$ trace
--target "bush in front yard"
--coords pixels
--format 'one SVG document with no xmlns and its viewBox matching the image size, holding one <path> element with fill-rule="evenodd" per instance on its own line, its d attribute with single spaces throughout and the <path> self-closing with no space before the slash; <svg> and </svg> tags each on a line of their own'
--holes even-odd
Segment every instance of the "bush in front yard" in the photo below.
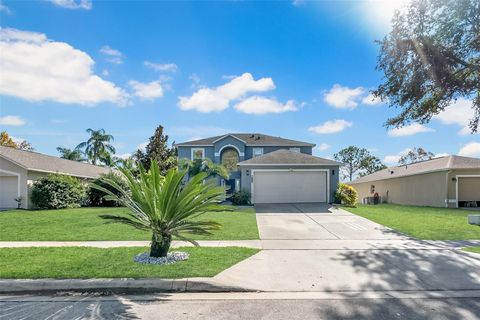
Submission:
<svg viewBox="0 0 480 320">
<path fill-rule="evenodd" d="M 61 174 L 51 174 L 34 182 L 32 189 L 31 201 L 36 207 L 42 209 L 55 209 L 80 207 L 84 201 L 86 196 L 86 192 L 85 188 L 79 179 Z"/>
<path fill-rule="evenodd" d="M 239 190 L 241 191 L 236 191 L 232 194 L 231 199 L 233 205 L 250 205 L 251 203 L 251 194 L 248 192 L 244 190 Z"/>
<path fill-rule="evenodd" d="M 344 183 L 340 183 L 338 186 L 335 197 L 337 201 L 346 206 L 351 207 L 356 207 L 356 204 L 358 200 L 358 194 L 356 190 L 351 186 Z"/>
<path fill-rule="evenodd" d="M 88 195 L 89 205 L 94 206 L 110 207 L 119 206 L 118 202 L 113 200 L 107 200 L 103 198 L 108 194 L 104 192 L 90 186 L 88 190 Z M 112 172 L 105 174 L 103 174 L 98 178 L 92 182 L 92 184 L 100 186 L 107 189 L 112 192 L 119 196 L 120 196 L 120 193 L 112 187 L 107 183 L 106 184 L 105 179 L 109 179 L 112 180 L 122 188 L 127 190 L 127 185 L 120 175 Z"/>
</svg>

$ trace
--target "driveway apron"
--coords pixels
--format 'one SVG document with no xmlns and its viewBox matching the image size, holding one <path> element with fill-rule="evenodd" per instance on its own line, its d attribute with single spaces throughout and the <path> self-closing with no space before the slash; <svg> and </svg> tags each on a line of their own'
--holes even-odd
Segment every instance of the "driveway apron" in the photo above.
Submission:
<svg viewBox="0 0 480 320">
<path fill-rule="evenodd" d="M 480 259 L 475 255 L 433 246 L 425 246 L 424 243 L 397 233 L 388 228 L 340 209 L 333 208 L 324 204 L 290 204 L 272 205 L 256 205 L 258 227 L 264 250 L 217 275 L 214 281 L 251 290 L 268 291 L 337 291 L 342 292 L 359 291 L 420 290 L 455 290 L 480 289 Z"/>
</svg>

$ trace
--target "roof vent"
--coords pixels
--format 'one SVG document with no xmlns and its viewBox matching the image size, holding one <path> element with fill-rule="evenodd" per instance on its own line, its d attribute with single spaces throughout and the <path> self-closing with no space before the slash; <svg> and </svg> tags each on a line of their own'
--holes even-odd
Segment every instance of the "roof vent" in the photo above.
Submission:
<svg viewBox="0 0 480 320">
<path fill-rule="evenodd" d="M 260 136 L 256 136 L 255 139 L 256 140 L 260 140 L 261 137 Z"/>
<path fill-rule="evenodd" d="M 251 134 L 250 138 L 254 138 L 256 136 L 253 134 Z"/>
<path fill-rule="evenodd" d="M 391 169 L 390 174 L 394 174 L 394 171 L 392 170 Z"/>
</svg>

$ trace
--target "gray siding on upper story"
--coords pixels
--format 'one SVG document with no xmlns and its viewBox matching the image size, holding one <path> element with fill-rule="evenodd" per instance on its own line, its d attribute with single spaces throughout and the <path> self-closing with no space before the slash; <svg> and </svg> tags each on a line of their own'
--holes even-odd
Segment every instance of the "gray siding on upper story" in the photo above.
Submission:
<svg viewBox="0 0 480 320">
<path fill-rule="evenodd" d="M 228 136 L 214 143 L 215 157 L 214 162 L 219 163 L 221 163 L 221 151 L 225 150 L 226 148 L 231 147 L 238 150 L 239 154 L 239 161 L 241 161 L 245 160 L 245 143 L 231 136 Z"/>
<path fill-rule="evenodd" d="M 339 183 L 339 166 L 321 166 L 323 165 L 315 166 L 310 165 L 306 166 L 280 166 L 276 165 L 274 166 L 262 166 L 257 168 L 262 170 L 269 169 L 324 169 L 329 169 L 329 174 L 329 202 L 332 203 L 335 199 L 335 194 L 337 187 Z M 243 167 L 241 170 L 241 189 L 251 193 L 251 182 L 252 184 L 251 170 L 255 170 L 255 166 L 253 165 L 250 167 Z"/>
<path fill-rule="evenodd" d="M 297 148 L 296 146 L 287 147 L 265 146 L 261 147 L 253 146 L 247 146 L 245 149 L 245 160 L 251 159 L 253 156 L 253 149 L 256 148 L 263 148 L 263 154 L 265 154 L 282 149 Z M 312 155 L 312 147 L 306 146 L 302 147 L 300 147 L 300 152 L 306 154 Z"/>
<path fill-rule="evenodd" d="M 178 158 L 181 159 L 185 158 L 191 160 L 192 150 L 192 149 L 203 148 L 205 151 L 205 157 L 211 159 L 213 162 L 214 158 L 214 150 L 213 146 L 190 147 L 184 146 L 180 146 L 177 148 L 178 152 Z"/>
</svg>

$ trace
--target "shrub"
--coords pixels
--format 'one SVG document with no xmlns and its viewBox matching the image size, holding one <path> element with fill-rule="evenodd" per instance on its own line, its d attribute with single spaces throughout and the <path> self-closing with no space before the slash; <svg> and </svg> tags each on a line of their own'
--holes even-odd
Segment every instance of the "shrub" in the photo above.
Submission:
<svg viewBox="0 0 480 320">
<path fill-rule="evenodd" d="M 59 174 L 51 174 L 34 182 L 32 189 L 31 199 L 33 204 L 40 209 L 55 209 L 80 207 L 84 201 L 86 196 L 85 186 L 76 178 Z"/>
<path fill-rule="evenodd" d="M 339 202 L 344 205 L 350 207 L 355 207 L 358 200 L 358 194 L 356 190 L 351 186 L 344 183 L 340 183 L 338 186 L 335 197 L 336 197 L 337 202 Z"/>
<path fill-rule="evenodd" d="M 251 203 L 251 194 L 248 192 L 244 190 L 239 190 L 241 191 L 236 191 L 232 194 L 231 199 L 233 205 L 250 205 Z"/>
<path fill-rule="evenodd" d="M 105 188 L 114 193 L 118 196 L 120 196 L 120 192 L 112 187 L 112 186 L 104 180 L 107 179 L 113 181 L 123 190 L 128 189 L 125 182 L 120 175 L 112 172 L 106 174 L 102 174 L 100 177 L 93 181 L 88 190 L 88 195 L 89 205 L 94 206 L 112 207 L 119 206 L 118 202 L 114 200 L 108 200 L 103 198 L 108 194 L 96 188 L 93 188 L 92 185 L 101 186 L 99 187 Z"/>
</svg>

